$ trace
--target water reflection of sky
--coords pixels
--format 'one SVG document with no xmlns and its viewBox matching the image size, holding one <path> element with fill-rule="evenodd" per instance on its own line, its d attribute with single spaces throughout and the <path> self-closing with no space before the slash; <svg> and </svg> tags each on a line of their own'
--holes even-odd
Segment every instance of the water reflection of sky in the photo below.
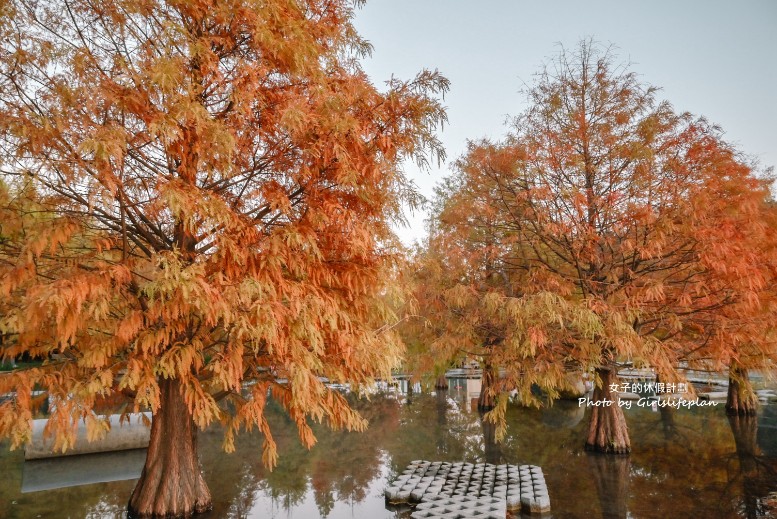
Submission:
<svg viewBox="0 0 777 519">
<path fill-rule="evenodd" d="M 587 454 L 583 449 L 587 413 L 574 402 L 557 402 L 552 408 L 540 410 L 515 407 L 509 411 L 507 436 L 501 444 L 494 443 L 494 429 L 471 410 L 472 389 L 464 379 L 453 384 L 448 392 L 377 395 L 355 404 L 372 424 L 366 433 L 332 432 L 317 426 L 318 445 L 309 451 L 299 445 L 293 423 L 274 407 L 269 412 L 281 453 L 280 464 L 272 473 L 261 465 L 261 436 L 254 434 L 239 436 L 236 453 L 223 454 L 217 430 L 200 434 L 202 466 L 214 499 L 214 511 L 206 518 L 371 518 L 408 517 L 406 512 L 386 510 L 382 492 L 385 483 L 414 459 L 536 464 L 543 467 L 549 489 L 554 518 L 591 517 L 617 518 L 702 517 L 714 518 L 763 517 L 768 511 L 768 495 L 777 491 L 777 405 L 764 406 L 755 420 L 727 418 L 722 407 L 686 410 L 634 408 L 626 412 L 634 450 L 630 457 L 608 457 Z M 3 448 L 0 458 L 0 519 L 36 517 L 89 518 L 122 517 L 134 480 L 103 483 L 21 494 L 23 462 L 21 454 Z"/>
</svg>

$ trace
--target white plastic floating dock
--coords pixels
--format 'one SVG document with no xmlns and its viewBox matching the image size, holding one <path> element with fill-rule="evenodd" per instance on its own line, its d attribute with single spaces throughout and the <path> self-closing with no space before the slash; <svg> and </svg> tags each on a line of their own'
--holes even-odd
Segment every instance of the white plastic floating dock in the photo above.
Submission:
<svg viewBox="0 0 777 519">
<path fill-rule="evenodd" d="M 420 503 L 410 517 L 417 518 L 489 518 L 496 517 L 505 518 L 506 510 L 537 514 L 551 511 L 549 495 L 541 468 L 533 465 L 504 465 L 417 461 L 412 462 L 385 490 L 385 497 L 391 503 Z"/>
<path fill-rule="evenodd" d="M 450 518 L 454 517 L 492 519 L 505 519 L 506 515 L 505 500 L 492 497 L 480 497 L 460 496 L 444 497 L 439 495 L 425 500 L 418 504 L 415 510 L 411 515 L 412 519 L 435 518 Z"/>
</svg>

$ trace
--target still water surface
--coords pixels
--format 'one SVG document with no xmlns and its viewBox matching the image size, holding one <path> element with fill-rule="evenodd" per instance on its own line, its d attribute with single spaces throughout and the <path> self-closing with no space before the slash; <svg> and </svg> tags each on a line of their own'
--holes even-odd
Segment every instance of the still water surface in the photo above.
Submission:
<svg viewBox="0 0 777 519">
<path fill-rule="evenodd" d="M 295 518 L 388 518 L 409 517 L 407 511 L 387 510 L 382 494 L 384 485 L 414 459 L 503 463 L 541 465 L 549 488 L 553 518 L 777 517 L 777 405 L 762 406 L 757 419 L 727 419 L 722 404 L 714 408 L 667 410 L 634 407 L 626 412 L 634 450 L 631 456 L 614 458 L 588 454 L 582 449 L 588 412 L 573 402 L 557 402 L 552 408 L 539 410 L 514 407 L 509 410 L 507 436 L 502 444 L 493 442 L 494 428 L 484 423 L 472 409 L 465 382 L 454 380 L 449 391 L 421 394 L 384 393 L 354 404 L 372 424 L 366 433 L 332 432 L 317 426 L 318 443 L 310 452 L 298 443 L 294 425 L 274 406 L 269 412 L 281 455 L 278 467 L 272 473 L 261 465 L 261 437 L 257 434 L 240 436 L 235 454 L 222 453 L 218 430 L 206 431 L 200 435 L 202 466 L 214 499 L 214 510 L 202 519 Z M 22 454 L 0 445 L 0 519 L 43 518 L 121 518 L 135 481 L 131 480 L 21 493 L 24 470 L 30 484 L 30 466 L 25 470 Z M 65 469 L 50 463 L 42 468 L 52 479 L 73 477 Z M 107 458 L 104 464 L 143 463 L 136 453 L 126 458 Z"/>
</svg>

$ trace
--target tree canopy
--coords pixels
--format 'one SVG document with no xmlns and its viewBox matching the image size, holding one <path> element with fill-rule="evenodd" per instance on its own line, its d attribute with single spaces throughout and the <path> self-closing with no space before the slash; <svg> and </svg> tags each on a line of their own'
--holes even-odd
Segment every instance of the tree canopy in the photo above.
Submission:
<svg viewBox="0 0 777 519">
<path fill-rule="evenodd" d="M 436 71 L 423 71 L 410 81 L 390 80 L 382 92 L 369 81 L 358 62 L 371 49 L 351 25 L 353 4 L 344 0 L 111 1 L 69 0 L 58 2 L 15 0 L 0 4 L 0 142 L 4 183 L 0 256 L 0 331 L 7 339 L 4 357 L 26 354 L 45 361 L 40 367 L 0 375 L 0 393 L 14 392 L 15 399 L 0 404 L 0 434 L 19 446 L 29 439 L 34 387 L 43 387 L 53 405 L 48 430 L 63 451 L 73 442 L 73 422 L 85 419 L 96 438 L 106 427 L 92 409 L 101 397 L 122 392 L 132 400 L 127 410 L 152 409 L 158 422 L 172 429 L 220 421 L 226 424 L 225 449 L 231 449 L 235 432 L 256 427 L 265 435 L 263 459 L 270 466 L 276 462 L 275 444 L 263 411 L 269 394 L 289 412 L 305 445 L 315 442 L 308 420 L 324 421 L 337 428 L 362 429 L 366 424 L 338 393 L 328 390 L 321 378 L 358 385 L 389 374 L 401 348 L 392 331 L 375 331 L 392 318 L 384 302 L 386 273 L 395 255 L 389 223 L 414 190 L 398 166 L 404 157 L 423 163 L 443 153 L 434 131 L 446 118 L 438 97 L 449 85 Z M 207 507 L 208 495 L 194 502 L 132 501 L 138 514 L 178 514 Z M 152 487 L 149 463 L 138 487 Z M 161 420 L 165 408 L 178 410 Z"/>
<path fill-rule="evenodd" d="M 529 400 L 531 385 L 538 384 L 551 394 L 564 385 L 567 370 L 596 371 L 599 388 L 595 400 L 618 398 L 607 390 L 614 381 L 617 361 L 655 368 L 663 380 L 684 381 L 679 365 L 719 369 L 741 359 L 750 366 L 772 367 L 775 349 L 773 296 L 775 227 L 769 212 L 769 181 L 758 177 L 746 159 L 722 139 L 722 131 L 704 119 L 675 111 L 669 103 L 656 100 L 656 88 L 643 85 L 626 65 L 619 65 L 609 50 L 587 41 L 572 51 L 564 51 L 541 72 L 528 94 L 529 108 L 513 120 L 508 136 L 502 141 L 472 141 L 454 176 L 443 186 L 421 275 L 436 276 L 437 290 L 420 290 L 421 308 L 437 309 L 448 317 L 438 321 L 437 344 L 468 350 L 488 347 L 490 358 L 507 371 L 501 387 L 516 388 Z M 630 449 L 622 415 L 598 426 L 596 408 L 588 443 L 598 450 L 624 452 Z"/>
</svg>

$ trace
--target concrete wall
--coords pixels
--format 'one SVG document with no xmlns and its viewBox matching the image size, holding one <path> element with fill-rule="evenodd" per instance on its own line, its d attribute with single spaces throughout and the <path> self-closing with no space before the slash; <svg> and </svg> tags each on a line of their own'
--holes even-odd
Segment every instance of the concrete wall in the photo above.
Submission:
<svg viewBox="0 0 777 519">
<path fill-rule="evenodd" d="M 110 421 L 111 427 L 104 439 L 92 442 L 88 442 L 86 427 L 83 422 L 79 422 L 77 432 L 75 445 L 64 453 L 51 451 L 54 443 L 52 438 L 44 439 L 43 431 L 48 421 L 47 419 L 33 420 L 32 442 L 25 447 L 25 459 L 28 460 L 55 457 L 143 448 L 148 446 L 150 435 L 150 427 L 145 426 L 139 416 L 143 414 L 151 421 L 151 413 L 139 413 L 130 415 L 130 423 L 119 424 L 120 415 L 110 415 Z"/>
</svg>

